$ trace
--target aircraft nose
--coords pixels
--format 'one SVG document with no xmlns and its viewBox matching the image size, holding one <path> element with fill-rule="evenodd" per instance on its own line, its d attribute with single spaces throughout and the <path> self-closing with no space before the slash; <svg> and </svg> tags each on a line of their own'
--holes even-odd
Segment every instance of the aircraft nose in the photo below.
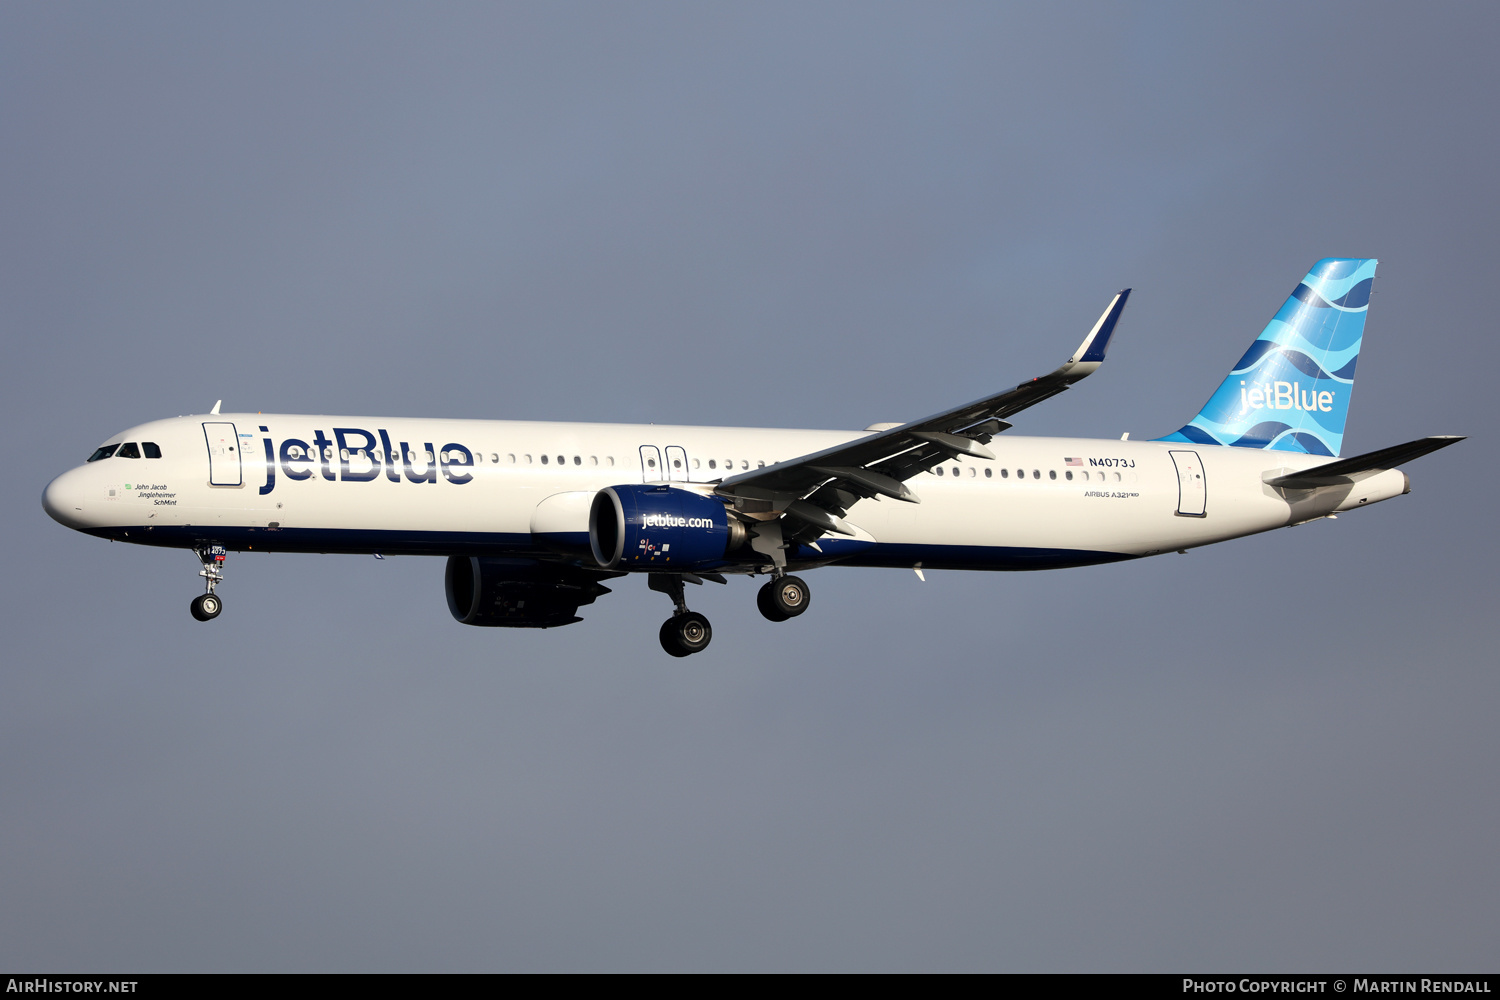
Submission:
<svg viewBox="0 0 1500 1000">
<path fill-rule="evenodd" d="M 82 528 L 85 523 L 85 483 L 82 469 L 73 469 L 58 476 L 47 485 L 43 492 L 42 503 L 44 509 L 53 519 L 70 528 Z"/>
</svg>

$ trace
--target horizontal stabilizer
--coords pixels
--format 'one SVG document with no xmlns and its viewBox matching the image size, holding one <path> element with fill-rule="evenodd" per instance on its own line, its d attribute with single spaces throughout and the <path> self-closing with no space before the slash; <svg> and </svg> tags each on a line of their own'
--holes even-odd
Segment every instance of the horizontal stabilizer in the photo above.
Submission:
<svg viewBox="0 0 1500 1000">
<path fill-rule="evenodd" d="M 1346 482 L 1354 482 L 1393 468 L 1463 440 L 1466 436 L 1429 436 L 1428 437 L 1293 473 L 1266 480 L 1268 485 L 1282 489 L 1310 489 Z"/>
</svg>

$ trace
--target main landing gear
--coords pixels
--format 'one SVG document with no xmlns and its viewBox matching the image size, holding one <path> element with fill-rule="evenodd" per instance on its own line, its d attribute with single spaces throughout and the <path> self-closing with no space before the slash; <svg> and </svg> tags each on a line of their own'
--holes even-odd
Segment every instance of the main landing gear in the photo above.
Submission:
<svg viewBox="0 0 1500 1000">
<path fill-rule="evenodd" d="M 650 589 L 666 594 L 673 601 L 675 614 L 660 627 L 659 639 L 663 649 L 673 657 L 684 657 L 703 651 L 711 641 L 712 629 L 707 617 L 686 608 L 684 593 L 684 582 L 700 583 L 704 577 L 722 583 L 724 577 L 713 574 L 653 573 L 647 578 Z M 757 604 L 764 617 L 775 622 L 785 621 L 805 613 L 810 601 L 810 589 L 800 577 L 783 575 L 768 581 L 757 593 Z"/>
<path fill-rule="evenodd" d="M 687 610 L 684 594 L 684 578 L 682 574 L 652 573 L 648 581 L 649 587 L 670 597 L 674 605 L 674 616 L 663 623 L 659 631 L 659 637 L 663 650 L 675 657 L 685 657 L 706 649 L 712 639 L 712 628 L 705 615 Z"/>
<path fill-rule="evenodd" d="M 757 593 L 757 605 L 763 616 L 772 622 L 782 622 L 800 615 L 806 610 L 810 602 L 810 592 L 805 582 L 797 576 L 786 575 L 770 580 Z"/>
<path fill-rule="evenodd" d="M 190 605 L 190 612 L 196 620 L 205 622 L 216 618 L 222 610 L 222 602 L 215 592 L 215 588 L 223 579 L 223 565 L 225 558 L 225 549 L 221 546 L 213 545 L 193 549 L 203 567 L 199 575 L 205 578 L 205 593 L 193 599 Z"/>
<path fill-rule="evenodd" d="M 674 657 L 684 657 L 701 651 L 707 647 L 712 637 L 712 628 L 707 618 L 699 613 L 687 611 L 676 615 L 663 623 L 659 632 L 659 639 L 664 650 Z"/>
</svg>

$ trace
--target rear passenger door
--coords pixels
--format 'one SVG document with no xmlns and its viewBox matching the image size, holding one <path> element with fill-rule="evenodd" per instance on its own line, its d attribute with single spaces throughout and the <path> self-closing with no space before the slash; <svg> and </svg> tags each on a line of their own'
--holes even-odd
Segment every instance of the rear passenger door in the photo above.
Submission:
<svg viewBox="0 0 1500 1000">
<path fill-rule="evenodd" d="M 1180 516 L 1202 517 L 1206 516 L 1206 481 L 1200 457 L 1196 452 L 1172 450 L 1170 453 L 1178 474 L 1179 490 L 1179 500 L 1176 513 Z"/>
</svg>

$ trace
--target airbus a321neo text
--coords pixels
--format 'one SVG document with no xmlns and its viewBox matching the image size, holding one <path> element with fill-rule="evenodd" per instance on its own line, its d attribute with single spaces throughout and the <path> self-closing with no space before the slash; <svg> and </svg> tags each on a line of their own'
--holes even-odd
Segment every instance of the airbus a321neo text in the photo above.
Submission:
<svg viewBox="0 0 1500 1000">
<path fill-rule="evenodd" d="M 193 550 L 206 586 L 190 607 L 200 622 L 218 617 L 225 551 L 401 554 L 446 556 L 445 595 L 454 619 L 475 626 L 548 628 L 578 622 L 577 610 L 609 591 L 604 581 L 634 573 L 671 599 L 675 613 L 659 629 L 663 649 L 678 657 L 704 651 L 712 636 L 709 620 L 687 608 L 684 584 L 724 583 L 728 575 L 767 576 L 756 601 L 765 618 L 784 622 L 809 609 L 809 588 L 796 573 L 826 565 L 978 570 L 1028 570 L 1084 566 L 1177 551 L 1328 516 L 1409 493 L 1409 479 L 1397 466 L 1462 439 L 1432 436 L 1350 458 L 1339 458 L 1376 263 L 1374 259 L 1324 259 L 1314 265 L 1197 416 L 1167 436 L 1144 441 L 1019 437 L 1008 433 L 1013 415 L 1068 388 L 1100 367 L 1130 291 L 1120 291 L 1071 357 L 1052 373 L 923 419 L 845 431 L 219 413 L 154 421 L 114 434 L 79 466 L 53 479 L 43 494 L 44 509 L 61 524 L 105 539 Z"/>
</svg>

